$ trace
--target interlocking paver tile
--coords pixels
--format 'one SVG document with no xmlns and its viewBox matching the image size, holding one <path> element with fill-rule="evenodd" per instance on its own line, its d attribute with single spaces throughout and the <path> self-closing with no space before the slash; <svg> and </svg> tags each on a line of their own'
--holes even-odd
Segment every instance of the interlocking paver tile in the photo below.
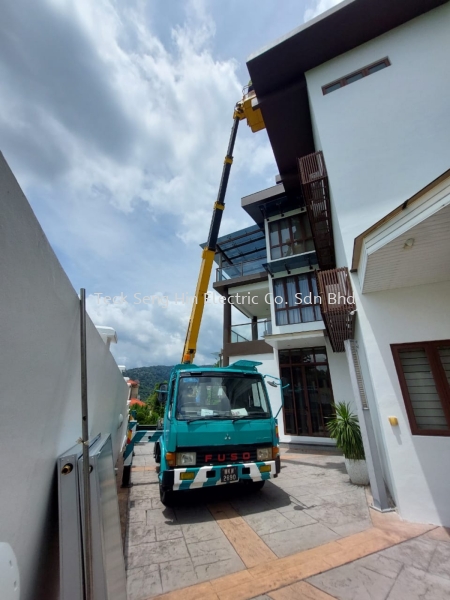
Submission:
<svg viewBox="0 0 450 600">
<path fill-rule="evenodd" d="M 273 600 L 334 600 L 334 596 L 331 596 L 308 583 L 304 581 L 302 581 L 280 589 L 270 593 L 269 598 Z"/>
<path fill-rule="evenodd" d="M 446 579 L 427 573 L 419 569 L 412 567 L 405 567 L 401 572 L 395 582 L 389 595 L 389 600 L 447 600 L 450 596 L 450 581 Z"/>
<path fill-rule="evenodd" d="M 217 562 L 199 565 L 194 568 L 199 581 L 205 581 L 217 578 L 227 574 L 234 573 L 245 568 L 245 566 L 237 555 L 235 557 Z"/>
<path fill-rule="evenodd" d="M 301 527 L 294 527 L 286 531 L 268 534 L 261 537 L 277 556 L 282 557 L 304 550 L 315 547 L 338 538 L 338 535 L 325 526 L 319 523 L 315 523 Z"/>
<path fill-rule="evenodd" d="M 161 579 L 163 592 L 167 592 L 196 584 L 198 581 L 194 566 L 190 557 L 188 557 L 161 563 L 160 567 Z"/>
<path fill-rule="evenodd" d="M 437 545 L 428 568 L 429 573 L 445 578 L 450 580 L 450 544 L 446 542 L 437 541 Z"/>
<path fill-rule="evenodd" d="M 382 552 L 381 555 L 389 559 L 393 559 L 403 563 L 404 565 L 413 567 L 427 571 L 436 548 L 437 542 L 422 537 L 409 540 L 394 546 Z"/>
<path fill-rule="evenodd" d="M 129 569 L 155 564 L 177 559 L 189 557 L 189 553 L 183 538 L 174 542 L 169 541 L 146 543 L 128 547 L 127 565 Z"/>
<path fill-rule="evenodd" d="M 213 521 L 208 521 L 204 523 L 186 523 L 181 525 L 181 529 L 186 540 L 190 543 L 212 540 L 223 537 L 223 533 L 218 524 Z"/>
<path fill-rule="evenodd" d="M 385 600 L 387 597 L 393 585 L 393 580 L 387 576 L 366 568 L 356 563 L 352 563 L 313 577 L 308 580 L 313 585 L 328 593 L 337 597 L 341 600 Z"/>
<path fill-rule="evenodd" d="M 250 514 L 244 517 L 245 520 L 259 536 L 266 534 L 283 531 L 292 528 L 293 524 L 285 514 L 284 515 L 275 510 L 269 510 L 264 513 Z M 314 522 L 311 518 L 310 522 Z"/>
<path fill-rule="evenodd" d="M 237 557 L 237 555 L 233 547 L 223 534 L 222 537 L 207 541 L 195 542 L 191 543 L 188 539 L 188 549 L 194 565 L 195 566 L 203 565 L 216 562 L 227 560 Z"/>
<path fill-rule="evenodd" d="M 163 589 L 161 583 L 159 565 L 155 564 L 127 570 L 127 600 L 145 600 L 151 596 L 154 596 L 162 593 Z"/>
<path fill-rule="evenodd" d="M 127 545 L 132 546 L 137 545 L 143 543 L 152 542 L 156 542 L 156 534 L 154 526 L 147 526 L 145 522 L 135 522 L 129 524 L 127 539 Z"/>
</svg>

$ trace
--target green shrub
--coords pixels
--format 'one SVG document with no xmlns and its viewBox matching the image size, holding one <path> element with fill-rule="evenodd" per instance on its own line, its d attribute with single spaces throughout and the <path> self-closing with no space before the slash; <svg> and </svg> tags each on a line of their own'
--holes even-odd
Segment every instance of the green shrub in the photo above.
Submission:
<svg viewBox="0 0 450 600">
<path fill-rule="evenodd" d="M 351 412 L 350 405 L 343 402 L 341 402 L 335 405 L 335 416 L 328 418 L 327 428 L 330 434 L 331 438 L 335 439 L 337 447 L 342 450 L 345 457 L 352 460 L 361 460 L 365 459 L 364 448 L 359 424 L 357 416 Z"/>
</svg>

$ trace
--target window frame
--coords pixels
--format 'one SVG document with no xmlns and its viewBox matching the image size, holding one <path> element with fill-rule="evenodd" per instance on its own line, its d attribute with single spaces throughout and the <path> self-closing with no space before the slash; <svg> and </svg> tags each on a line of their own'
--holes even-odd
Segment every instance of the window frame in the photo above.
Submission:
<svg viewBox="0 0 450 600">
<path fill-rule="evenodd" d="M 447 380 L 446 374 L 438 353 L 438 348 L 442 346 L 450 346 L 450 339 L 416 342 L 396 344 L 391 344 L 391 349 L 403 399 L 411 430 L 412 435 L 433 436 L 450 436 L 450 384 Z M 400 352 L 406 350 L 414 350 L 419 348 L 423 349 L 427 356 L 436 389 L 448 427 L 448 430 L 427 429 L 419 428 L 416 419 L 401 361 Z"/>
<path fill-rule="evenodd" d="M 275 325 L 279 327 L 290 325 L 316 322 L 322 320 L 322 315 L 320 310 L 321 302 L 314 302 L 310 304 L 295 304 L 291 306 L 285 303 L 280 305 L 275 302 L 275 298 L 279 296 L 275 292 L 275 288 L 274 286 L 273 300 L 275 315 Z M 318 289 L 317 279 L 314 272 L 307 272 L 296 274 L 273 279 L 273 284 L 275 287 L 275 282 L 281 282 L 283 286 L 283 297 L 285 301 L 288 299 L 287 279 L 291 277 L 295 278 L 296 293 L 300 294 L 299 277 L 306 275 L 307 277 L 309 292 L 312 298 L 320 296 Z M 319 306 L 320 317 L 310 321 L 304 321 L 302 318 L 302 309 L 314 307 L 314 314 L 316 317 L 316 306 Z M 299 309 L 300 321 L 290 322 L 290 318 L 289 311 L 293 309 Z M 287 317 L 287 323 L 280 325 L 277 322 L 277 314 L 281 313 L 286 311 Z M 316 285 L 317 293 L 314 292 L 312 284 L 312 277 L 316 278 Z"/>
<path fill-rule="evenodd" d="M 306 250 L 306 242 L 311 240 L 314 246 L 314 237 L 313 237 L 311 225 L 309 223 L 310 235 L 306 236 L 306 230 L 304 224 L 304 220 L 308 218 L 306 211 L 302 211 L 302 212 L 278 219 L 269 221 L 268 226 L 268 232 L 270 255 L 270 260 L 278 260 L 299 254 L 303 254 L 314 250 Z M 272 252 L 275 248 L 279 248 L 281 253 L 282 247 L 288 244 L 282 241 L 280 224 L 285 219 L 288 223 L 291 244 L 293 247 L 294 241 L 293 227 L 292 218 L 299 217 L 302 239 L 297 242 L 303 244 L 305 248 L 303 252 L 293 254 L 285 256 L 282 255 L 277 258 L 272 257 Z M 272 244 L 271 233 L 272 233 L 271 228 L 274 224 L 277 228 L 276 231 L 278 239 L 278 244 Z"/>
<path fill-rule="evenodd" d="M 388 57 L 385 57 L 376 61 L 362 68 L 350 73 L 331 82 L 321 87 L 322 89 L 323 95 L 327 95 L 345 86 L 350 85 L 355 82 L 359 80 L 359 79 L 349 82 L 347 80 L 352 77 L 361 74 L 363 78 L 375 74 L 369 72 L 369 70 L 379 65 L 383 64 L 385 65 L 384 69 L 392 65 Z M 338 84 L 340 84 L 339 88 L 333 89 L 329 89 Z"/>
</svg>

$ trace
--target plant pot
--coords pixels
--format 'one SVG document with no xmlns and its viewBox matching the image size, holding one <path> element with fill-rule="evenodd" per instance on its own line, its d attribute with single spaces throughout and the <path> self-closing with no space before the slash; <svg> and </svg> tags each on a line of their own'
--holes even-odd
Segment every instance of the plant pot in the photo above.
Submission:
<svg viewBox="0 0 450 600">
<path fill-rule="evenodd" d="M 367 464 L 365 460 L 354 460 L 345 458 L 345 463 L 348 474 L 352 483 L 356 485 L 369 485 L 369 477 L 368 473 Z"/>
</svg>

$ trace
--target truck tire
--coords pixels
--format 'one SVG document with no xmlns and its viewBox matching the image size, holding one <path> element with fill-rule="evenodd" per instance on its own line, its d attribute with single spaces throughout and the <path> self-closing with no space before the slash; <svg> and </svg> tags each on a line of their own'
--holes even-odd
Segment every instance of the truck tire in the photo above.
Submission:
<svg viewBox="0 0 450 600">
<path fill-rule="evenodd" d="M 165 490 L 161 484 L 160 482 L 159 486 L 160 498 L 161 503 L 165 506 L 170 508 L 173 504 L 173 491 Z"/>
</svg>

